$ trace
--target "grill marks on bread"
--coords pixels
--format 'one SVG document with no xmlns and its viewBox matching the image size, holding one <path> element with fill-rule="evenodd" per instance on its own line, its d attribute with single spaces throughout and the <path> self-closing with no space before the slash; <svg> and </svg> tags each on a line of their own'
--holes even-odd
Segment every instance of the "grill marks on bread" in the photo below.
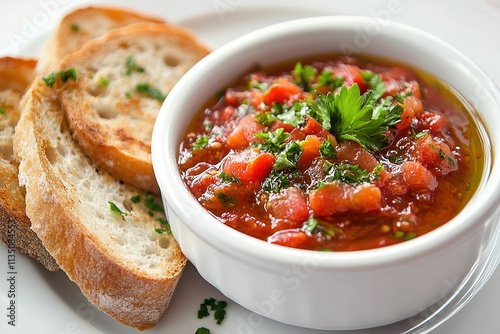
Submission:
<svg viewBox="0 0 500 334">
<path fill-rule="evenodd" d="M 151 137 L 154 123 L 162 102 L 161 96 L 166 96 L 172 87 L 188 69 L 207 54 L 209 50 L 184 29 L 164 24 L 139 23 L 111 31 L 103 36 L 84 45 L 79 51 L 64 58 L 58 66 L 58 70 L 76 68 L 79 74 L 76 82 L 63 85 L 59 91 L 63 107 L 75 139 L 90 158 L 101 168 L 106 170 L 115 177 L 125 182 L 148 191 L 158 193 L 159 191 L 153 171 L 151 159 Z"/>
</svg>

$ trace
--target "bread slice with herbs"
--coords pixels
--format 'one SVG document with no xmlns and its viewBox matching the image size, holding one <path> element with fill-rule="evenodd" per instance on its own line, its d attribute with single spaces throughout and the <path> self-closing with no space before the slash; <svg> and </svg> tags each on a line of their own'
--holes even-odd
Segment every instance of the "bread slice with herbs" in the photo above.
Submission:
<svg viewBox="0 0 500 334">
<path fill-rule="evenodd" d="M 101 168 L 105 169 L 118 179 L 147 191 L 160 193 L 153 171 L 151 156 L 151 137 L 155 120 L 164 99 L 176 82 L 197 62 L 209 53 L 209 49 L 203 45 L 188 31 L 180 27 L 165 24 L 139 23 L 113 30 L 85 44 L 80 50 L 65 57 L 48 79 L 52 79 L 59 73 L 71 70 L 78 76 L 75 82 L 60 89 L 61 101 L 74 137 L 85 153 Z"/>
<path fill-rule="evenodd" d="M 140 22 L 150 22 L 163 23 L 163 19 L 124 8 L 117 8 L 101 6 L 88 6 L 90 7 L 79 8 L 66 14 L 61 20 L 59 24 L 50 37 L 45 46 L 38 62 L 37 71 L 44 75 L 50 72 L 64 56 L 80 49 L 85 42 L 100 36 L 112 29 L 121 27 Z"/>
<path fill-rule="evenodd" d="M 69 278 L 75 282 L 91 303 L 123 324 L 143 330 L 154 326 L 167 308 L 186 261 L 177 243 L 170 233 L 159 198 L 129 185 L 124 184 L 106 172 L 98 169 L 73 139 L 62 111 L 57 91 L 58 87 L 76 83 L 73 78 L 67 78 L 66 83 L 58 77 L 51 88 L 42 78 L 36 79 L 22 101 L 23 111 L 15 132 L 14 151 L 19 160 L 19 180 L 26 189 L 26 212 L 32 223 L 32 228 Z"/>
<path fill-rule="evenodd" d="M 31 223 L 25 212 L 25 195 L 24 188 L 19 185 L 18 178 L 18 164 L 13 155 L 13 147 L 14 131 L 20 116 L 20 99 L 35 78 L 35 72 L 36 60 L 5 57 L 0 59 L 0 238 L 9 248 L 9 255 L 14 251 L 28 255 L 51 271 L 60 269 L 53 257 L 49 254 L 36 234 L 30 229 Z"/>
</svg>

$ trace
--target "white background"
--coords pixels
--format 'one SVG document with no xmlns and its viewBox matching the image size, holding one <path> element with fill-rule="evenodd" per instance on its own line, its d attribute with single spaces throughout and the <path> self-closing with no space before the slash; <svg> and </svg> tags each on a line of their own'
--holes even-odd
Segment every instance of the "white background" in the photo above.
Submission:
<svg viewBox="0 0 500 334">
<path fill-rule="evenodd" d="M 195 32 L 199 38 L 211 46 L 216 47 L 244 33 L 265 25 L 289 19 L 324 14 L 353 14 L 379 16 L 396 4 L 400 10 L 389 19 L 412 25 L 432 33 L 456 47 L 475 61 L 488 72 L 496 83 L 500 84 L 500 0 L 421 0 L 339 1 L 283 0 L 279 1 L 215 0 L 145 1 L 104 1 L 98 2 L 120 4 L 163 17 L 167 20 L 187 27 Z M 68 280 L 64 273 L 48 273 L 25 256 L 17 255 L 18 273 L 17 292 L 18 315 L 16 327 L 7 326 L 6 309 L 7 302 L 6 265 L 7 254 L 5 246 L 0 245 L 0 333 L 132 333 L 137 332 L 120 325 L 88 304 L 76 286 Z M 160 323 L 151 333 L 194 333 L 197 327 L 204 326 L 211 328 L 214 334 L 227 333 L 259 333 L 266 334 L 293 333 L 312 334 L 338 332 L 321 332 L 285 326 L 269 320 L 263 320 L 251 328 L 243 325 L 253 318 L 249 312 L 230 302 L 228 317 L 223 326 L 219 327 L 208 319 L 201 321 L 196 318 L 197 306 L 207 297 L 223 298 L 220 294 L 200 277 L 192 266 L 188 265 L 177 290 L 169 310 Z M 63 13 L 87 1 L 53 0 L 0 0 L 0 56 L 15 55 L 37 57 L 43 43 Z M 500 270 L 497 270 L 488 283 L 466 307 L 455 316 L 432 333 L 438 334 L 500 334 Z M 374 329 L 358 332 L 365 334 L 377 333 L 392 334 L 391 329 Z"/>
</svg>

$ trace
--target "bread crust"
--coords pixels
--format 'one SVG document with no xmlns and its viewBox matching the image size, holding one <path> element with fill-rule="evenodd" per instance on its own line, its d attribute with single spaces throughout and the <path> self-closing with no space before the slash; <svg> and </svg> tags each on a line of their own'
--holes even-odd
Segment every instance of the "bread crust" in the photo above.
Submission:
<svg viewBox="0 0 500 334">
<path fill-rule="evenodd" d="M 53 257 L 49 254 L 36 234 L 30 229 L 31 223 L 25 212 L 25 197 L 24 188 L 19 186 L 18 177 L 18 164 L 13 155 L 13 147 L 14 129 L 20 117 L 20 103 L 21 97 L 34 79 L 35 73 L 36 60 L 5 57 L 0 59 L 0 107 L 2 111 L 0 115 L 0 232 L 0 238 L 9 248 L 21 253 L 28 255 L 51 271 L 57 271 L 59 268 Z"/>
<path fill-rule="evenodd" d="M 26 188 L 26 211 L 32 222 L 32 228 L 71 280 L 77 284 L 89 301 L 121 323 L 143 330 L 154 326 L 168 306 L 186 261 L 172 235 L 159 235 L 153 230 L 159 224 L 143 205 L 130 201 L 131 196 L 141 193 L 138 189 L 121 183 L 110 175 L 97 169 L 72 139 L 61 108 L 56 89 L 47 87 L 41 80 L 37 78 L 23 100 L 23 113 L 17 127 L 14 146 L 16 155 L 20 158 L 20 179 Z M 126 212 L 121 214 L 111 212 L 107 200 L 116 204 Z"/>
<path fill-rule="evenodd" d="M 37 72 L 43 75 L 48 73 L 57 66 L 58 62 L 66 55 L 79 50 L 84 43 L 92 39 L 100 36 L 112 29 L 140 22 L 152 22 L 161 23 L 165 21 L 155 16 L 140 13 L 134 10 L 129 10 L 125 8 L 118 8 L 102 6 L 89 6 L 72 11 L 62 18 L 58 26 L 53 32 L 45 46 L 37 66 Z"/>
<path fill-rule="evenodd" d="M 210 50 L 199 42 L 191 33 L 182 28 L 165 24 L 139 23 L 112 30 L 101 37 L 85 44 L 80 50 L 65 57 L 57 67 L 57 71 L 73 68 L 78 70 L 78 79 L 60 90 L 61 101 L 74 137 L 85 152 L 99 167 L 107 171 L 120 180 L 150 192 L 160 193 L 151 162 L 151 137 L 156 116 L 161 106 L 162 100 L 137 91 L 140 84 L 159 90 L 165 96 L 181 76 L 195 63 L 208 54 Z M 127 68 L 128 60 L 134 63 L 140 71 Z"/>
</svg>

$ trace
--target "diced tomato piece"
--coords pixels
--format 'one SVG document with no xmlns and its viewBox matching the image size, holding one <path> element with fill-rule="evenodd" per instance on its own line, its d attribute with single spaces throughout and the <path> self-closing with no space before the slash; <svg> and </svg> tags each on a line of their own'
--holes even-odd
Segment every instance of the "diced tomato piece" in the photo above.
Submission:
<svg viewBox="0 0 500 334">
<path fill-rule="evenodd" d="M 411 92 L 412 96 L 416 97 L 416 98 L 420 99 L 422 98 L 422 94 L 420 88 L 420 86 L 416 80 L 413 80 L 408 83 L 407 91 Z"/>
<path fill-rule="evenodd" d="M 263 94 L 263 102 L 267 105 L 272 105 L 273 102 L 279 103 L 283 103 L 289 101 L 293 96 L 301 94 L 303 92 L 301 88 L 295 84 L 288 81 L 282 80 L 270 86 L 268 90 Z"/>
<path fill-rule="evenodd" d="M 304 140 L 300 142 L 300 146 L 304 149 L 299 159 L 298 164 L 299 169 L 304 170 L 311 166 L 314 159 L 321 156 L 320 149 L 320 145 L 324 142 L 318 136 L 312 135 L 308 135 Z"/>
<path fill-rule="evenodd" d="M 249 146 L 249 144 L 256 140 L 254 134 L 264 131 L 264 125 L 257 122 L 253 114 L 251 114 L 243 117 L 228 137 L 226 141 L 229 148 L 236 149 L 243 149 Z"/>
<path fill-rule="evenodd" d="M 404 98 L 403 104 L 404 108 L 401 117 L 401 122 L 396 124 L 397 129 L 401 131 L 409 128 L 415 115 L 419 115 L 423 113 L 424 109 L 422 103 L 420 99 L 413 96 L 408 96 Z"/>
<path fill-rule="evenodd" d="M 296 228 L 301 227 L 303 223 L 309 217 L 309 212 L 307 199 L 304 193 L 296 187 L 289 187 L 280 191 L 279 193 L 271 194 L 267 203 L 266 208 L 273 217 L 289 221 L 289 228 Z"/>
<path fill-rule="evenodd" d="M 443 175 L 445 175 L 450 172 L 458 170 L 458 164 L 455 158 L 452 154 L 450 147 L 446 143 L 442 142 L 436 142 L 432 136 L 428 135 L 418 139 L 417 144 L 418 160 L 425 166 L 430 167 L 435 167 L 439 169 Z"/>
<path fill-rule="evenodd" d="M 266 152 L 260 154 L 256 157 L 250 161 L 248 163 L 246 170 L 247 179 L 251 181 L 255 181 L 259 182 L 262 181 L 269 175 L 273 168 L 274 163 L 276 162 L 276 158 L 273 154 Z"/>
<path fill-rule="evenodd" d="M 356 142 L 352 141 L 345 141 L 338 144 L 336 148 L 336 155 L 339 160 L 346 161 L 352 164 L 357 165 L 361 168 L 367 171 L 371 172 L 376 167 L 378 162 L 376 158 L 370 153 L 360 145 Z"/>
<path fill-rule="evenodd" d="M 310 206 L 313 211 L 315 216 L 320 217 L 327 217 L 332 215 L 349 211 L 362 212 L 377 210 L 381 209 L 381 192 L 379 188 L 372 184 L 366 184 L 355 186 L 338 182 L 335 182 L 324 185 L 316 190 L 310 192 L 309 197 Z"/>
<path fill-rule="evenodd" d="M 235 111 L 235 107 L 231 106 L 227 106 L 220 112 L 219 117 L 219 119 L 221 123 L 223 123 L 227 121 L 234 115 Z"/>
<path fill-rule="evenodd" d="M 297 128 L 291 124 L 285 123 L 279 120 L 276 120 L 272 122 L 272 123 L 269 127 L 269 132 L 272 132 L 280 128 L 282 128 L 285 132 L 289 133 L 295 129 Z"/>
<path fill-rule="evenodd" d="M 261 153 L 258 149 L 250 149 L 236 153 L 229 154 L 224 161 L 223 166 L 223 170 L 226 174 L 234 176 L 239 179 L 242 183 L 259 182 L 265 179 L 269 174 L 272 171 L 276 158 L 273 154 L 265 152 Z"/>
<path fill-rule="evenodd" d="M 313 118 L 309 116 L 306 116 L 306 120 L 304 125 L 302 126 L 301 130 L 307 135 L 315 135 L 319 137 L 326 138 L 330 135 L 329 131 L 327 130 L 319 123 Z"/>
<path fill-rule="evenodd" d="M 263 93 L 258 89 L 251 89 L 247 91 L 239 91 L 231 89 L 226 92 L 225 99 L 226 103 L 231 106 L 238 107 L 244 101 L 250 105 L 257 107 L 262 103 L 263 99 L 262 100 Z"/>
<path fill-rule="evenodd" d="M 304 249 L 314 249 L 310 247 L 314 242 L 314 238 L 309 235 L 303 231 L 297 230 L 284 230 L 276 233 L 272 235 L 268 238 L 268 242 L 274 244 L 280 245 L 293 248 Z"/>
<path fill-rule="evenodd" d="M 416 79 L 417 77 L 416 73 L 410 69 L 399 66 L 391 66 L 393 67 L 389 67 L 381 74 L 383 79 L 383 80 L 387 80 L 391 79 L 401 81 L 411 81 Z"/>
<path fill-rule="evenodd" d="M 207 173 L 202 173 L 200 176 L 194 177 L 190 185 L 191 190 L 196 197 L 200 197 L 202 194 L 206 192 L 207 188 L 215 184 L 218 178 L 213 174 Z"/>
<path fill-rule="evenodd" d="M 443 116 L 437 113 L 433 113 L 429 112 L 424 114 L 420 117 L 420 123 L 423 129 L 428 129 L 431 134 L 436 134 L 443 128 L 444 124 L 444 120 Z"/>
<path fill-rule="evenodd" d="M 437 187 L 438 183 L 434 175 L 424 166 L 418 162 L 410 161 L 405 161 L 401 166 L 401 174 L 404 181 L 406 187 L 408 191 L 415 191 L 428 189 L 433 190 Z"/>
<path fill-rule="evenodd" d="M 362 95 L 368 88 L 368 84 L 366 83 L 361 75 L 360 69 L 358 66 L 346 64 L 340 64 L 333 69 L 332 70 L 335 77 L 342 77 L 345 85 L 349 87 L 355 84 L 359 85 L 358 86 Z"/>
</svg>

